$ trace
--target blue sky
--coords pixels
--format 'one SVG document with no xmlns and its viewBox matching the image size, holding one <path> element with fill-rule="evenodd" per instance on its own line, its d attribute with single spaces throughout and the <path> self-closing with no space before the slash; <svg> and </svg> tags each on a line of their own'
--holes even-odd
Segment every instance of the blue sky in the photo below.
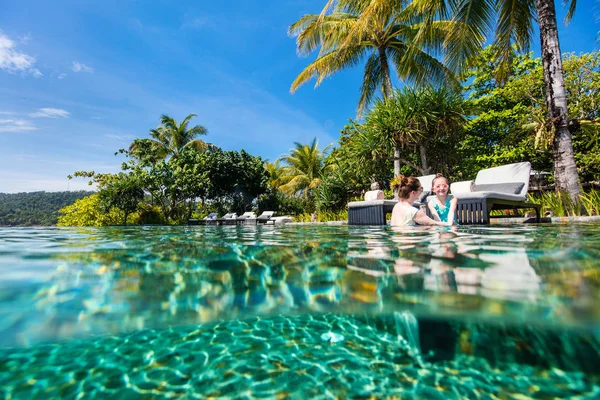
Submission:
<svg viewBox="0 0 600 400">
<path fill-rule="evenodd" d="M 305 14 L 320 12 L 325 0 L 233 0 L 224 3 L 203 1 L 129 0 L 79 1 L 5 0 L 0 15 L 0 192 L 77 190 L 89 188 L 83 180 L 67 181 L 66 176 L 77 170 L 94 170 L 100 172 L 117 172 L 123 159 L 113 155 L 116 150 L 126 147 L 135 137 L 147 137 L 149 128 L 156 127 L 162 112 L 179 119 L 190 113 L 197 113 L 194 121 L 209 128 L 206 140 L 228 150 L 242 149 L 271 160 L 289 151 L 295 141 L 307 142 L 316 136 L 322 145 L 337 141 L 339 131 L 355 113 L 362 72 L 360 68 L 343 72 L 326 81 L 316 91 L 310 83 L 291 96 L 289 85 L 310 60 L 296 56 L 295 40 L 287 36 L 287 27 Z M 579 1 L 576 17 L 567 28 L 561 23 L 561 44 L 563 52 L 585 52 L 597 49 L 599 2 Z"/>
</svg>

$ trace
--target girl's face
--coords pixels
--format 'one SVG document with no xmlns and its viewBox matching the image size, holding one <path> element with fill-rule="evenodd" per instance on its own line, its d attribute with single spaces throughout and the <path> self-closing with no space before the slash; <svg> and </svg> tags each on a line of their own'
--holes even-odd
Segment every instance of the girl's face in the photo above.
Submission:
<svg viewBox="0 0 600 400">
<path fill-rule="evenodd" d="M 437 195 L 447 195 L 449 190 L 449 188 L 448 181 L 444 178 L 439 178 L 434 180 L 433 185 L 433 192 Z"/>
</svg>

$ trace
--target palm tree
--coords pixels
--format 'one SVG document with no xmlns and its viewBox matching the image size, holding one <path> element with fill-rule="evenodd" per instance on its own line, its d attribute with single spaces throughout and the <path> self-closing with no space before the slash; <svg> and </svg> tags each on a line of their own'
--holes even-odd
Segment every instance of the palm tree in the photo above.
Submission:
<svg viewBox="0 0 600 400">
<path fill-rule="evenodd" d="M 358 29 L 363 20 L 362 16 L 369 6 L 369 2 L 362 0 L 351 1 L 347 0 L 338 1 L 332 12 L 327 13 L 331 0 L 321 14 L 311 14 L 305 16 L 289 27 L 289 35 L 297 37 L 297 50 L 300 55 L 308 55 L 320 47 L 318 57 L 301 72 L 292 84 L 291 89 L 292 94 L 303 84 L 316 77 L 316 87 L 327 77 L 346 68 L 355 66 L 365 60 L 364 72 L 357 112 L 359 116 L 380 91 L 385 101 L 392 94 L 392 68 L 400 80 L 419 85 L 423 83 L 443 83 L 458 84 L 453 74 L 435 57 L 435 53 L 440 49 L 448 32 L 449 22 L 436 22 L 427 25 L 430 33 L 427 39 L 418 41 L 419 45 L 415 46 L 422 25 L 418 18 L 406 19 L 402 11 L 402 0 L 386 0 L 397 7 L 390 13 L 371 13 L 367 23 L 361 26 L 365 29 Z M 394 164 L 395 171 L 399 174 L 401 162 L 396 158 Z M 395 156 L 399 157 L 399 149 L 395 150 Z"/>
<path fill-rule="evenodd" d="M 332 166 L 326 165 L 324 162 L 329 145 L 322 152 L 318 146 L 318 142 L 315 137 L 310 144 L 303 144 L 295 142 L 294 147 L 289 154 L 281 156 L 281 160 L 288 165 L 283 167 L 284 172 L 284 176 L 287 182 L 278 188 L 283 192 L 289 194 L 302 194 L 308 198 L 311 196 L 311 191 L 315 188 L 322 182 L 322 178 L 325 173 L 332 169 Z"/>
<path fill-rule="evenodd" d="M 193 148 L 200 151 L 205 150 L 213 146 L 195 137 L 207 134 L 207 129 L 201 125 L 196 125 L 188 129 L 189 121 L 197 114 L 190 114 L 180 123 L 166 114 L 161 115 L 161 125 L 154 129 L 150 130 L 151 139 L 136 139 L 130 146 L 129 150 L 132 155 L 137 158 L 149 157 L 152 161 L 156 162 L 171 156 L 176 156 L 185 148 Z"/>
<path fill-rule="evenodd" d="M 276 189 L 281 186 L 285 184 L 287 180 L 285 174 L 285 170 L 280 164 L 281 159 L 277 159 L 272 163 L 267 161 L 264 166 L 269 176 L 267 183 L 270 188 Z"/>
<path fill-rule="evenodd" d="M 478 52 L 495 26 L 495 43 L 501 50 L 498 78 L 501 82 L 506 78 L 511 60 L 511 45 L 516 45 L 518 51 L 528 50 L 532 40 L 534 20 L 538 22 L 541 42 L 541 56 L 543 65 L 547 108 L 547 121 L 554 132 L 553 145 L 554 175 L 557 192 L 567 192 L 573 201 L 578 201 L 580 192 L 579 179 L 575 161 L 569 122 L 554 0 L 524 0 L 520 1 L 508 0 L 415 0 L 405 9 L 406 15 L 426 15 L 422 25 L 423 33 L 416 36 L 419 40 L 428 41 L 431 29 L 427 27 L 438 17 L 443 18 L 452 17 L 454 23 L 449 26 L 451 34 L 447 36 L 445 43 L 447 65 L 455 72 L 461 71 Z M 368 3 L 355 30 L 359 33 L 368 30 L 371 18 L 382 13 L 392 16 L 398 11 L 390 9 L 390 0 L 337 0 L 339 4 L 349 2 L 358 5 Z M 566 21 L 572 19 L 576 6 L 576 0 L 570 0 Z M 328 6 L 337 1 L 329 0 Z"/>
</svg>

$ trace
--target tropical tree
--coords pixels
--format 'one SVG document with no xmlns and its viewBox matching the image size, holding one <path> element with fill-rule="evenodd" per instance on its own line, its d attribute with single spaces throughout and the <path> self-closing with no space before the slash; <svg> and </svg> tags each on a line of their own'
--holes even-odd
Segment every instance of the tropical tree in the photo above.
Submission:
<svg viewBox="0 0 600 400">
<path fill-rule="evenodd" d="M 281 160 L 286 164 L 283 168 L 285 178 L 287 182 L 278 188 L 286 194 L 303 194 L 306 198 L 310 198 L 312 194 L 311 191 L 319 185 L 322 181 L 323 175 L 332 169 L 333 165 L 326 165 L 324 161 L 329 147 L 328 145 L 322 152 L 319 148 L 317 139 L 315 137 L 310 144 L 303 144 L 295 142 L 294 147 L 289 154 L 281 156 Z"/>
<path fill-rule="evenodd" d="M 423 21 L 417 17 L 410 19 L 404 17 L 402 0 L 388 0 L 390 13 L 369 13 L 368 22 L 363 22 L 363 16 L 369 7 L 369 2 L 362 0 L 351 1 L 341 0 L 328 12 L 331 0 L 321 14 L 311 14 L 305 16 L 289 27 L 289 34 L 297 38 L 297 50 L 300 55 L 307 55 L 320 48 L 317 59 L 306 67 L 290 86 L 292 94 L 303 84 L 316 77 L 316 87 L 327 77 L 346 68 L 352 67 L 364 61 L 364 73 L 357 110 L 359 117 L 363 111 L 375 98 L 379 91 L 382 95 L 385 102 L 392 94 L 392 79 L 391 70 L 395 71 L 398 78 L 408 83 L 421 84 L 439 84 L 446 83 L 458 85 L 454 75 L 436 58 L 437 52 L 442 46 L 451 23 L 447 21 L 437 22 L 428 24 L 429 34 L 426 39 L 417 40 Z M 400 172 L 400 161 L 396 158 L 394 166 L 396 172 Z M 395 157 L 399 156 L 399 149 L 395 150 Z"/>
<path fill-rule="evenodd" d="M 414 89 L 406 87 L 395 91 L 387 101 L 378 100 L 366 116 L 364 125 L 357 132 L 350 144 L 358 158 L 375 158 L 383 156 L 387 157 L 397 149 L 412 148 L 418 150 L 418 157 L 413 157 L 412 152 L 400 151 L 394 157 L 423 175 L 428 174 L 434 166 L 438 171 L 448 161 L 446 154 L 450 151 L 441 147 L 454 147 L 455 143 L 468 114 L 467 106 L 460 93 L 445 87 Z M 411 159 L 417 158 L 418 162 L 414 163 Z"/>
<path fill-rule="evenodd" d="M 176 156 L 185 148 L 192 148 L 202 151 L 212 146 L 196 137 L 207 134 L 207 129 L 201 125 L 196 125 L 190 128 L 188 126 L 191 120 L 197 114 L 190 114 L 180 123 L 166 114 L 161 115 L 161 125 L 154 129 L 150 129 L 150 135 L 153 139 L 136 139 L 130 146 L 129 151 L 132 156 L 140 161 L 151 163 L 155 163 L 171 156 Z"/>
<path fill-rule="evenodd" d="M 436 18 L 446 18 L 451 17 L 454 23 L 448 26 L 451 31 L 444 44 L 447 64 L 454 72 L 463 70 L 478 53 L 490 34 L 494 33 L 494 41 L 499 49 L 500 65 L 496 74 L 500 81 L 505 80 L 510 66 L 513 43 L 521 51 L 527 50 L 532 40 L 534 20 L 538 22 L 541 42 L 541 50 L 545 87 L 545 100 L 548 112 L 547 121 L 553 132 L 553 150 L 554 176 L 557 191 L 568 193 L 572 201 L 578 201 L 580 190 L 578 172 L 575 162 L 571 132 L 569 130 L 569 121 L 555 6 L 554 0 L 530 0 L 524 1 L 502 0 L 414 0 L 407 6 L 405 15 L 425 16 L 421 34 L 416 35 L 416 46 L 429 40 Z M 367 4 L 355 29 L 355 36 L 369 30 L 372 18 L 379 15 L 395 16 L 400 7 L 387 0 L 330 0 L 328 4 L 354 3 L 363 7 Z M 564 1 L 569 4 L 566 20 L 571 20 L 576 8 L 576 0 Z"/>
<path fill-rule="evenodd" d="M 281 165 L 280 166 L 281 159 L 276 159 L 273 163 L 266 161 L 264 167 L 267 172 L 269 177 L 267 182 L 268 188 L 276 189 L 286 183 L 287 177 L 285 174 L 285 171 Z"/>
</svg>

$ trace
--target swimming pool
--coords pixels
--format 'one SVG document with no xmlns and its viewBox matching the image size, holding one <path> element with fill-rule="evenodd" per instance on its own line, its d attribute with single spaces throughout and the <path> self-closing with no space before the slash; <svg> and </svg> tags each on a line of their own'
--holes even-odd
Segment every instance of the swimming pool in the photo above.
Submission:
<svg viewBox="0 0 600 400">
<path fill-rule="evenodd" d="M 597 398 L 600 394 L 600 330 L 600 226 L 589 224 L 533 226 L 529 225 L 395 230 L 390 227 L 325 226 L 119 227 L 88 229 L 46 228 L 0 228 L 0 398 L 176 397 L 290 398 L 384 396 L 415 398 L 547 398 L 564 397 Z"/>
</svg>

